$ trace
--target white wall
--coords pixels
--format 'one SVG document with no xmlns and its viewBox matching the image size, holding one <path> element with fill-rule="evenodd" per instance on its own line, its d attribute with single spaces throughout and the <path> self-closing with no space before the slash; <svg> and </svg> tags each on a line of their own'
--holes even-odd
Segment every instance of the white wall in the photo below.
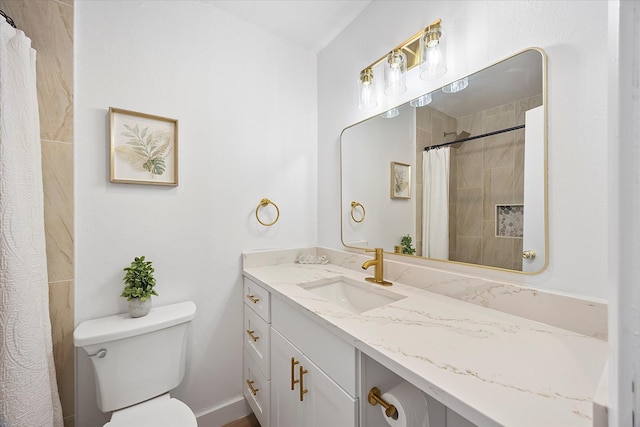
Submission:
<svg viewBox="0 0 640 427">
<path fill-rule="evenodd" d="M 378 117 L 346 130 L 340 138 L 343 149 L 342 162 L 351 166 L 345 172 L 342 179 L 346 184 L 343 188 L 343 197 L 347 202 L 358 201 L 365 207 L 366 215 L 364 222 L 357 223 L 351 219 L 351 205 L 342 206 L 342 219 L 344 226 L 343 242 L 366 241 L 371 248 L 382 247 L 391 252 L 395 245 L 400 245 L 402 236 L 408 234 L 415 237 L 416 213 L 416 118 L 415 109 L 407 105 L 401 108 L 398 116 L 390 119 Z M 411 199 L 390 199 L 391 171 L 390 165 L 392 161 L 413 165 L 411 172 Z M 350 246 L 365 247 L 357 243 Z M 354 214 L 359 218 L 360 210 Z M 392 222 L 387 220 L 394 217 Z"/>
<path fill-rule="evenodd" d="M 317 241 L 317 131 L 316 56 L 243 22 L 205 2 L 109 1 L 85 1 L 75 3 L 75 182 L 76 247 L 75 322 L 126 311 L 125 299 L 120 298 L 122 270 L 135 256 L 144 255 L 155 263 L 158 295 L 153 304 L 162 305 L 185 300 L 195 300 L 199 311 L 193 323 L 186 378 L 174 394 L 200 414 L 240 397 L 242 383 L 242 310 L 241 251 L 256 249 L 310 246 Z M 108 106 L 179 119 L 180 184 L 176 188 L 108 183 Z M 97 425 L 104 418 L 96 409 L 91 368 L 84 357 L 78 357 L 77 426 Z M 281 216 L 277 224 L 267 229 L 256 222 L 254 212 L 262 197 L 269 197 L 280 206 Z"/>
<path fill-rule="evenodd" d="M 607 298 L 607 244 L 608 222 L 607 195 L 607 78 L 606 1 L 473 1 L 375 1 L 342 33 L 318 55 L 319 183 L 319 245 L 340 248 L 340 219 L 338 215 L 340 199 L 339 162 L 339 136 L 342 129 L 367 117 L 441 86 L 533 45 L 544 49 L 548 56 L 548 130 L 550 263 L 545 272 L 534 277 L 470 267 L 464 271 L 569 294 L 600 299 Z M 437 18 L 442 18 L 448 44 L 449 72 L 438 82 L 423 82 L 410 72 L 407 93 L 392 101 L 380 103 L 378 109 L 370 112 L 358 110 L 356 82 L 361 69 Z M 430 264 L 446 269 L 455 268 L 449 264 L 434 262 Z M 594 36 L 593 28 L 602 28 L 602 37 Z"/>
<path fill-rule="evenodd" d="M 613 284 L 610 301 L 609 318 L 610 329 L 609 340 L 613 353 L 609 361 L 609 426 L 630 425 L 640 412 L 640 393 L 636 392 L 640 378 L 640 289 L 637 285 L 640 280 L 640 265 L 638 261 L 640 252 L 640 168 L 640 2 L 617 0 L 609 3 L 608 37 L 609 43 L 609 143 L 610 165 L 609 178 L 611 227 L 609 260 L 610 264 L 609 281 Z"/>
</svg>

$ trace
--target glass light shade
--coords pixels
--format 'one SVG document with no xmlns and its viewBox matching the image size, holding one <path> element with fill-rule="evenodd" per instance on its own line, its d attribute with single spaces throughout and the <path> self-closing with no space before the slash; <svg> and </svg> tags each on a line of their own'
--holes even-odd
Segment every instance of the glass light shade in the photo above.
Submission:
<svg viewBox="0 0 640 427">
<path fill-rule="evenodd" d="M 407 89 L 406 82 L 407 60 L 406 56 L 400 49 L 392 52 L 388 55 L 384 64 L 385 95 L 398 95 L 404 93 Z"/>
<path fill-rule="evenodd" d="M 421 96 L 417 98 L 410 101 L 410 105 L 413 107 L 422 107 L 427 105 L 431 103 L 432 102 L 432 98 L 430 93 Z"/>
<path fill-rule="evenodd" d="M 446 93 L 455 93 L 464 90 L 468 85 L 468 78 L 466 77 L 464 78 L 456 81 L 450 84 L 443 87 L 442 86 L 442 91 Z"/>
<path fill-rule="evenodd" d="M 360 77 L 358 81 L 358 88 L 359 108 L 364 109 L 375 108 L 377 105 L 377 92 L 374 80 L 372 69 L 362 70 Z"/>
<path fill-rule="evenodd" d="M 424 80 L 434 80 L 443 76 L 447 72 L 446 61 L 445 45 L 441 27 L 439 26 L 424 33 L 420 39 L 420 77 Z"/>
<path fill-rule="evenodd" d="M 380 113 L 380 117 L 387 118 L 393 118 L 398 116 L 399 114 L 399 109 L 397 108 L 393 108 L 389 110 L 381 114 Z"/>
</svg>

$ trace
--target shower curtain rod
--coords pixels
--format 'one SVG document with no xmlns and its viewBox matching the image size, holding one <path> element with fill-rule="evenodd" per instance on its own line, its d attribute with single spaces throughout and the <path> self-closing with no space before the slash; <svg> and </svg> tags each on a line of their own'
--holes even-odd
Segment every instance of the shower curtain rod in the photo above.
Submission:
<svg viewBox="0 0 640 427">
<path fill-rule="evenodd" d="M 428 151 L 432 149 L 435 149 L 455 144 L 486 137 L 495 135 L 520 129 L 525 128 L 524 124 L 491 132 L 480 135 L 474 136 L 469 137 L 458 140 L 436 145 L 424 147 L 424 151 Z"/>
<path fill-rule="evenodd" d="M 11 17 L 8 16 L 4 11 L 0 10 L 0 15 L 5 18 L 6 22 L 14 28 L 18 29 L 17 28 L 14 22 Z"/>
</svg>

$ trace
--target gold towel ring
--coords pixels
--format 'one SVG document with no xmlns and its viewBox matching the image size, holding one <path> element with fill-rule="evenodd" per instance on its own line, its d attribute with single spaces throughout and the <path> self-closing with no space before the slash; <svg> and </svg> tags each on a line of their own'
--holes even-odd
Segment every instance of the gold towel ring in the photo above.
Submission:
<svg viewBox="0 0 640 427">
<path fill-rule="evenodd" d="M 351 203 L 351 216 L 353 220 L 357 223 L 360 223 L 364 221 L 366 213 L 364 206 L 361 203 L 353 201 Z M 359 206 L 362 210 L 362 215 L 360 219 L 359 220 L 355 217 L 354 213 L 355 209 Z"/>
<path fill-rule="evenodd" d="M 278 206 L 273 202 L 267 198 L 263 198 L 257 207 L 255 213 L 256 218 L 259 223 L 264 226 L 271 226 L 275 224 L 278 220 L 280 215 L 280 212 Z M 259 216 L 259 210 L 261 207 L 265 207 L 269 205 L 270 204 L 271 204 L 275 207 L 277 214 L 276 218 L 270 223 L 266 223 L 261 220 Z"/>
</svg>

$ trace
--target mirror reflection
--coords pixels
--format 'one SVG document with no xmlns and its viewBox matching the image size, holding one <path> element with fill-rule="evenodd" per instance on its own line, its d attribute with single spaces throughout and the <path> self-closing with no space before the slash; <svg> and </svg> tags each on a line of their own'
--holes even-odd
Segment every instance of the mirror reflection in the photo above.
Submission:
<svg viewBox="0 0 640 427">
<path fill-rule="evenodd" d="M 385 251 L 440 260 L 459 262 L 524 272 L 539 272 L 546 266 L 546 192 L 544 82 L 545 57 L 541 50 L 529 49 L 397 108 L 398 114 L 374 117 L 345 129 L 341 136 L 342 212 L 342 241 L 345 246 L 359 248 L 383 247 Z"/>
</svg>

